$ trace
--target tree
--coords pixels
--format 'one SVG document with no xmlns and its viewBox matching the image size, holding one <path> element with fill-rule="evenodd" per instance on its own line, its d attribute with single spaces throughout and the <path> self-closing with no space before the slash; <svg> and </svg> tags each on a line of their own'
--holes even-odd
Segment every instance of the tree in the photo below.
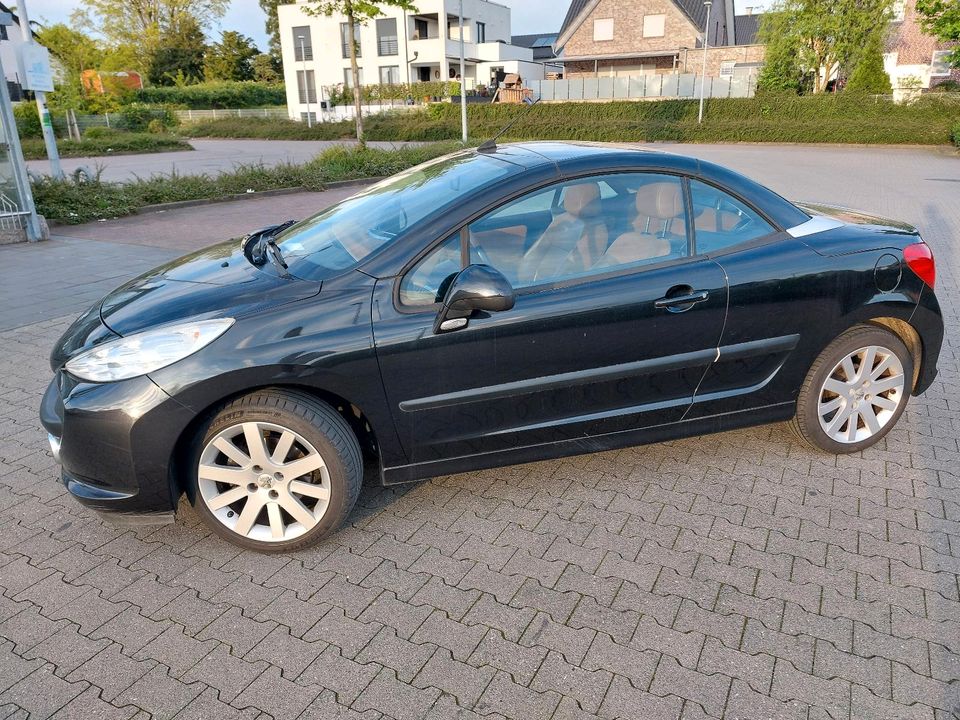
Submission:
<svg viewBox="0 0 960 720">
<path fill-rule="evenodd" d="M 803 73 L 800 67 L 798 46 L 788 28 L 789 16 L 781 10 L 762 13 L 758 35 L 758 40 L 766 46 L 764 62 L 758 80 L 758 89 L 777 92 L 791 91 L 797 93 L 801 90 Z"/>
<path fill-rule="evenodd" d="M 846 86 L 847 92 L 857 92 L 875 95 L 888 95 L 893 91 L 889 76 L 884 68 L 883 57 L 883 31 L 872 34 L 850 76 Z"/>
<path fill-rule="evenodd" d="M 960 41 L 960 2 L 956 0 L 917 0 L 916 9 L 921 18 L 922 27 L 943 42 Z M 948 62 L 954 67 L 960 67 L 960 46 L 957 46 L 948 57 Z"/>
<path fill-rule="evenodd" d="M 83 71 L 90 69 L 98 69 L 104 58 L 104 50 L 95 39 L 62 23 L 42 27 L 37 33 L 39 42 L 50 50 L 53 56 L 59 60 L 62 71 L 55 98 L 51 98 L 58 106 L 76 108 L 82 103 L 83 93 L 81 78 Z"/>
<path fill-rule="evenodd" d="M 226 80 L 231 81 L 249 80 L 253 78 L 252 60 L 260 54 L 252 39 L 236 31 L 223 31 L 220 42 L 211 44 L 207 49 L 204 61 L 204 71 L 206 80 Z"/>
<path fill-rule="evenodd" d="M 823 92 L 834 73 L 839 77 L 846 77 L 857 62 L 871 35 L 885 27 L 893 0 L 782 0 L 779 6 L 773 9 L 774 17 L 764 23 L 768 37 L 777 37 L 777 52 L 773 58 L 789 73 L 796 69 L 803 73 L 812 73 L 814 93 Z M 767 82 L 773 82 L 772 75 L 776 70 L 776 66 L 767 73 Z M 791 68 L 790 52 L 795 53 L 796 65 Z M 788 84 L 789 77 L 781 79 Z"/>
<path fill-rule="evenodd" d="M 180 23 L 178 32 L 165 34 L 150 56 L 147 74 L 149 82 L 159 85 L 171 85 L 202 81 L 204 77 L 204 60 L 206 49 L 206 42 L 204 34 L 197 20 L 185 20 Z"/>
<path fill-rule="evenodd" d="M 102 35 L 112 46 L 127 46 L 136 50 L 138 69 L 148 69 L 156 60 L 156 53 L 161 46 L 169 48 L 183 46 L 183 40 L 197 27 L 202 31 L 226 12 L 230 0 L 83 0 L 84 8 L 70 17 L 75 26 L 82 25 Z M 175 53 L 165 51 L 160 54 L 172 57 Z"/>
<path fill-rule="evenodd" d="M 351 39 L 350 46 L 350 59 L 357 139 L 362 147 L 365 143 L 364 139 L 361 100 L 361 89 L 359 85 L 359 69 L 357 61 L 357 44 L 355 40 L 358 28 L 369 20 L 382 15 L 381 6 L 397 7 L 410 11 L 416 11 L 411 0 L 356 0 L 309 0 L 304 8 L 309 14 L 330 16 L 337 14 L 345 16 L 347 21 L 347 37 Z"/>
<path fill-rule="evenodd" d="M 259 0 L 259 4 L 266 16 L 265 27 L 266 31 L 269 36 L 269 52 L 273 57 L 276 65 L 279 66 L 282 60 L 279 29 L 278 10 L 278 6 L 282 4 L 291 4 L 296 0 Z"/>
<path fill-rule="evenodd" d="M 262 53 L 253 58 L 251 65 L 254 80 L 262 82 L 273 83 L 278 83 L 281 79 L 280 68 L 279 64 L 271 54 L 266 53 Z"/>
</svg>

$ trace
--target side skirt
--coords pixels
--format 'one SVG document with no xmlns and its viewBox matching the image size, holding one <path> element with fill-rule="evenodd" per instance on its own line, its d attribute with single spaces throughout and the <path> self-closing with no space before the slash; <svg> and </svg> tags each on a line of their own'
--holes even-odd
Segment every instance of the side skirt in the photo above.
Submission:
<svg viewBox="0 0 960 720">
<path fill-rule="evenodd" d="M 788 420 L 795 414 L 795 402 L 781 403 L 645 428 L 628 430 L 597 436 L 589 436 L 486 453 L 420 463 L 382 468 L 382 481 L 384 485 L 393 485 L 443 475 L 591 453 L 725 431 L 732 429 Z"/>
</svg>

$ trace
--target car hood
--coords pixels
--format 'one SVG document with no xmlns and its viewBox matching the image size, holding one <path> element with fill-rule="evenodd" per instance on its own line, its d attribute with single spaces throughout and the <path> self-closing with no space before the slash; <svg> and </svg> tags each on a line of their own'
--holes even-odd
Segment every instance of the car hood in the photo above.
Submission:
<svg viewBox="0 0 960 720">
<path fill-rule="evenodd" d="M 158 267 L 125 284 L 104 298 L 100 307 L 100 318 L 109 329 L 122 336 L 159 325 L 199 316 L 228 316 L 237 318 L 277 305 L 317 295 L 321 284 L 278 275 L 272 265 L 256 267 L 248 262 L 236 239 L 198 251 Z"/>
<path fill-rule="evenodd" d="M 917 233 L 916 228 L 910 224 L 884 217 L 865 213 L 857 210 L 840 206 L 812 203 L 793 203 L 810 215 L 830 217 L 848 225 L 868 225 L 893 230 L 900 232 Z"/>
<path fill-rule="evenodd" d="M 320 291 L 321 283 L 280 276 L 271 264 L 256 268 L 245 259 L 238 240 L 230 240 L 182 257 L 152 270 L 119 287 L 74 322 L 57 343 L 51 356 L 53 369 L 61 367 L 70 357 L 96 344 L 157 326 L 194 318 L 226 316 L 240 318 L 274 306 L 314 296 Z"/>
</svg>

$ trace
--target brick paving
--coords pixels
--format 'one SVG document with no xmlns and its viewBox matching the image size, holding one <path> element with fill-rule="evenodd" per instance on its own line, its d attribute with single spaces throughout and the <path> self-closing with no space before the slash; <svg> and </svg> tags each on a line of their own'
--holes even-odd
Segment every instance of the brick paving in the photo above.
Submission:
<svg viewBox="0 0 960 720">
<path fill-rule="evenodd" d="M 185 502 L 174 526 L 120 530 L 74 503 L 61 487 L 35 413 L 49 374 L 45 358 L 58 333 L 103 285 L 175 254 L 168 250 L 82 240 L 0 249 L 0 348 L 0 564 L 0 718 L 218 718 L 267 719 L 573 718 L 890 719 L 948 720 L 960 714 L 960 332 L 958 328 L 960 261 L 960 158 L 914 149 L 769 148 L 702 146 L 689 152 L 725 160 L 793 196 L 852 205 L 917 222 L 939 255 L 938 287 L 948 326 L 940 377 L 928 393 L 912 400 L 898 427 L 869 452 L 837 458 L 803 449 L 778 425 L 567 459 L 451 476 L 400 489 L 366 488 L 347 528 L 319 547 L 288 555 L 262 556 L 240 551 L 212 536 Z M 100 283 L 93 290 L 59 285 L 57 280 L 88 272 Z M 32 302 L 16 306 L 15 281 Z"/>
</svg>

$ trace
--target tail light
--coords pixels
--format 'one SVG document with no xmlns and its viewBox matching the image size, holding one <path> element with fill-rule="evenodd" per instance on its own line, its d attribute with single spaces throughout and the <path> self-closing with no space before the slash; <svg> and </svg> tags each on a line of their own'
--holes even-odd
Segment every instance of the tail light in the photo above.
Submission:
<svg viewBox="0 0 960 720">
<path fill-rule="evenodd" d="M 925 283 L 932 289 L 935 285 L 936 271 L 935 260 L 932 251 L 924 241 L 909 245 L 904 248 L 903 255 L 905 261 L 910 269 Z"/>
</svg>

